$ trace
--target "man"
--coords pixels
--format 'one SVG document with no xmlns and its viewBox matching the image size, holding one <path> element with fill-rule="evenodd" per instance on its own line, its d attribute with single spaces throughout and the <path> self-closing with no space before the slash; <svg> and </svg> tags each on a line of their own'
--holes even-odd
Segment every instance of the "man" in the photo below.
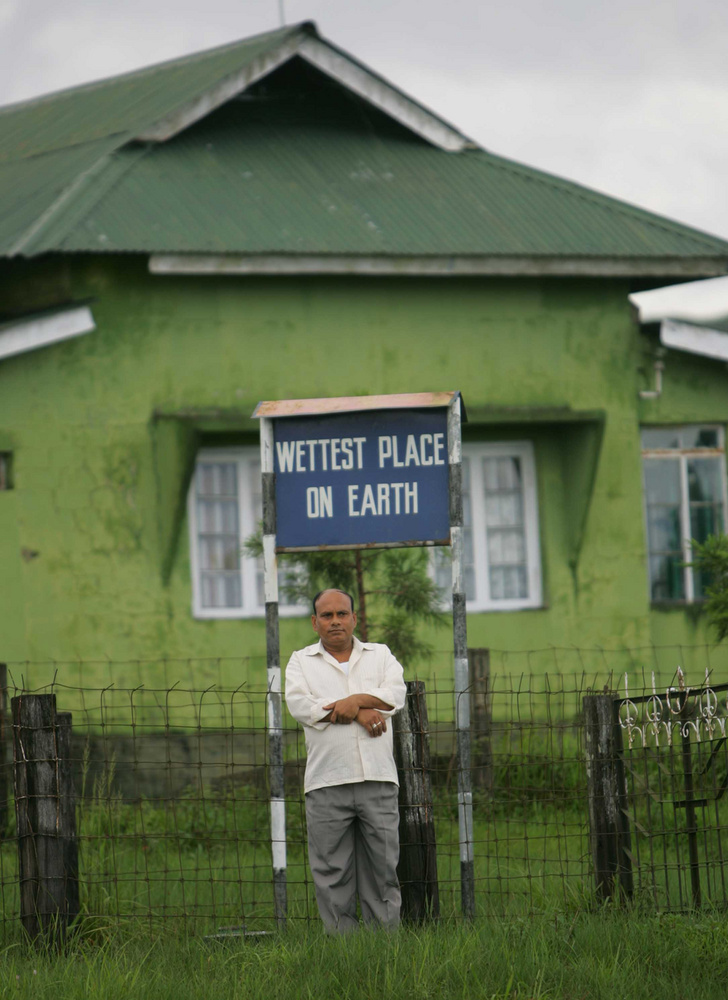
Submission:
<svg viewBox="0 0 728 1000">
<path fill-rule="evenodd" d="M 353 635 L 357 620 L 351 595 L 330 588 L 317 594 L 313 603 L 312 625 L 320 641 L 293 653 L 286 669 L 285 686 L 288 710 L 304 728 L 307 752 L 305 791 L 310 863 L 320 915 L 328 932 L 345 932 L 358 926 L 356 903 L 357 893 L 364 922 L 391 928 L 398 926 L 401 899 L 396 870 L 399 854 L 398 829 L 398 784 L 391 730 L 386 721 L 403 706 L 406 692 L 402 668 L 386 645 L 361 642 Z"/>
</svg>

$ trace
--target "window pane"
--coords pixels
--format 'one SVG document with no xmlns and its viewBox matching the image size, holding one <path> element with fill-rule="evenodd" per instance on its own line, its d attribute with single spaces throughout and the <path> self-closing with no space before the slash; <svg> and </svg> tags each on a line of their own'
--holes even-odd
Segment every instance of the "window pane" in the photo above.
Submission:
<svg viewBox="0 0 728 1000">
<path fill-rule="evenodd" d="M 655 601 L 678 600 L 684 598 L 684 580 L 681 515 L 680 459 L 661 459 L 645 458 L 644 463 L 648 536 L 651 600 Z"/>
<path fill-rule="evenodd" d="M 681 552 L 680 519 L 678 507 L 669 507 L 665 505 L 654 505 L 648 508 L 648 528 L 649 548 L 651 553 L 664 552 Z"/>
<path fill-rule="evenodd" d="M 523 533 L 519 531 L 488 531 L 488 552 L 490 564 L 519 563 L 525 562 L 525 553 Z"/>
<path fill-rule="evenodd" d="M 643 428 L 641 436 L 642 440 L 642 447 L 645 449 L 665 449 L 672 448 L 676 449 L 680 448 L 680 428 Z"/>
<path fill-rule="evenodd" d="M 721 495 L 720 470 L 720 458 L 705 458 L 699 459 L 695 458 L 687 460 L 689 497 L 690 501 L 717 501 Z"/>
<path fill-rule="evenodd" d="M 722 509 L 716 505 L 691 506 L 690 520 L 691 524 L 691 538 L 700 543 L 704 542 L 709 536 L 722 532 Z"/>
<path fill-rule="evenodd" d="M 236 608 L 242 605 L 240 570 L 240 547 L 237 464 L 233 462 L 200 462 L 196 471 L 198 553 L 200 568 L 200 583 L 201 603 L 204 608 Z"/>
<path fill-rule="evenodd" d="M 489 492 L 500 490 L 521 490 L 521 480 L 520 459 L 512 457 L 485 459 L 484 468 L 485 489 Z"/>
<path fill-rule="evenodd" d="M 690 427 L 682 429 L 683 448 L 716 448 L 720 446 L 719 441 L 719 437 L 717 429 L 711 428 Z"/>
<path fill-rule="evenodd" d="M 645 458 L 644 463 L 646 497 L 648 505 L 656 503 L 679 505 L 681 501 L 680 490 L 680 477 L 679 460 Z"/>
<path fill-rule="evenodd" d="M 237 501 L 220 501 L 198 500 L 197 510 L 198 522 L 198 529 L 200 533 L 231 534 L 237 535 L 238 515 L 238 508 Z"/>
<path fill-rule="evenodd" d="M 200 565 L 202 569 L 216 571 L 221 570 L 234 571 L 238 569 L 239 562 L 238 545 L 236 540 L 232 542 L 224 537 L 206 536 L 201 536 L 199 542 L 199 549 Z"/>
<path fill-rule="evenodd" d="M 515 599 L 527 597 L 527 579 L 524 567 L 496 567 L 491 569 L 490 576 L 491 596 L 492 600 L 500 600 Z"/>
<path fill-rule="evenodd" d="M 673 458 L 655 458 L 645 455 L 644 464 L 650 569 L 650 586 L 653 600 L 686 600 L 685 584 L 692 581 L 690 600 L 702 598 L 707 581 L 691 568 L 685 567 L 681 541 L 684 534 L 701 543 L 710 535 L 724 531 L 725 488 L 724 484 L 723 455 L 700 455 L 699 449 L 722 449 L 722 439 L 719 429 L 695 425 L 670 429 L 660 428 L 644 429 L 642 435 L 643 447 L 680 447 L 682 451 Z M 687 501 L 681 494 L 681 472 L 685 475 L 687 483 Z"/>
<path fill-rule="evenodd" d="M 523 520 L 522 507 L 522 499 L 520 493 L 497 493 L 486 496 L 486 519 L 489 526 L 498 527 L 502 526 L 521 525 Z"/>
<path fill-rule="evenodd" d="M 198 467 L 197 484 L 199 496 L 237 496 L 237 468 L 235 463 L 224 463 L 201 463 Z"/>
<path fill-rule="evenodd" d="M 207 573 L 201 573 L 201 592 L 202 606 L 208 608 L 233 608 L 240 607 L 242 602 L 240 579 L 239 573 L 230 574 L 218 573 L 213 574 Z"/>
<path fill-rule="evenodd" d="M 682 557 L 678 555 L 658 555 L 650 558 L 651 597 L 653 601 L 670 600 L 684 599 L 684 573 L 682 563 Z"/>
<path fill-rule="evenodd" d="M 526 543 L 524 526 L 521 458 L 512 456 L 495 458 L 483 458 L 483 474 L 485 490 L 485 510 L 490 590 L 491 601 L 528 598 L 528 576 L 526 570 Z"/>
</svg>

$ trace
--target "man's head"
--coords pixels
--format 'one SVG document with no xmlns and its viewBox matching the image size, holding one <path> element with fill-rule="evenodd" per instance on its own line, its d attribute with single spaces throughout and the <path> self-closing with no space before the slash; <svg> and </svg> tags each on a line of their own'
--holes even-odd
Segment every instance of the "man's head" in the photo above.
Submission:
<svg viewBox="0 0 728 1000">
<path fill-rule="evenodd" d="M 313 602 L 312 627 L 319 636 L 325 648 L 334 652 L 344 652 L 352 647 L 352 638 L 357 619 L 353 609 L 353 599 L 348 593 L 335 589 L 327 589 L 316 595 Z"/>
<path fill-rule="evenodd" d="M 312 606 L 313 614 L 317 615 L 317 603 L 322 596 L 326 594 L 333 593 L 341 594 L 349 600 L 352 613 L 354 612 L 354 601 L 352 595 L 344 591 L 337 588 L 327 588 L 320 591 L 313 598 Z"/>
</svg>

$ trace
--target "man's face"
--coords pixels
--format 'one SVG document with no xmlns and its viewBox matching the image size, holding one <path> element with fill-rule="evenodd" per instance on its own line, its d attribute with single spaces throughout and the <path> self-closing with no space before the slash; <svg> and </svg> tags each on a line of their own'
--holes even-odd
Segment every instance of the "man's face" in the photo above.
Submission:
<svg viewBox="0 0 728 1000">
<path fill-rule="evenodd" d="M 327 591 L 319 597 L 316 606 L 316 614 L 312 615 L 312 626 L 323 642 L 325 648 L 334 651 L 345 651 L 351 648 L 353 634 L 356 624 L 356 615 L 352 610 L 349 598 L 343 594 L 336 591 Z"/>
</svg>

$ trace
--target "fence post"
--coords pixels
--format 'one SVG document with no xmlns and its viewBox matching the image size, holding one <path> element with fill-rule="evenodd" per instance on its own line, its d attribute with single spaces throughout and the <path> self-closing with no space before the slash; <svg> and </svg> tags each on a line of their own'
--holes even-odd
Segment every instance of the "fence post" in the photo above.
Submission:
<svg viewBox="0 0 728 1000">
<path fill-rule="evenodd" d="M 490 653 L 489 648 L 469 648 L 468 655 L 469 677 L 472 701 L 472 719 L 473 749 L 472 770 L 473 784 L 480 790 L 488 793 L 492 792 L 492 781 L 491 721 L 489 701 Z"/>
<path fill-rule="evenodd" d="M 618 896 L 631 897 L 633 890 L 630 831 L 627 810 L 627 792 L 623 758 L 622 731 L 619 724 L 618 703 L 613 694 L 586 695 L 583 699 L 585 738 L 585 748 L 591 848 L 598 897 L 603 900 Z"/>
<path fill-rule="evenodd" d="M 7 832 L 9 819 L 9 783 L 8 776 L 10 756 L 8 749 L 8 736 L 10 729 L 8 725 L 7 712 L 8 707 L 7 698 L 7 665 L 0 662 L 0 840 L 4 839 Z"/>
<path fill-rule="evenodd" d="M 432 787 L 430 767 L 429 731 L 424 681 L 408 681 L 404 708 L 394 718 L 394 748 L 400 784 L 400 819 L 399 823 L 400 853 L 398 872 L 402 888 L 402 920 L 412 923 L 439 918 L 439 895 Z"/>
<path fill-rule="evenodd" d="M 14 750 L 15 799 L 18 842 L 21 922 L 30 939 L 42 938 L 46 944 L 58 946 L 65 940 L 68 928 L 79 913 L 78 856 L 75 825 L 75 800 L 72 777 L 71 748 L 71 713 L 56 713 L 56 697 L 52 694 L 40 695 L 23 695 L 12 699 Z"/>
</svg>

